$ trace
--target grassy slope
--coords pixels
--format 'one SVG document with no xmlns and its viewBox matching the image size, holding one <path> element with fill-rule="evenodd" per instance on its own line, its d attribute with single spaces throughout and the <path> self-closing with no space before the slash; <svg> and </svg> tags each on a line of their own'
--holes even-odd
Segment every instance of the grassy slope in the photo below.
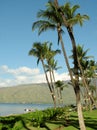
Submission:
<svg viewBox="0 0 97 130">
<path fill-rule="evenodd" d="M 12 87 L 0 88 L 0 103 L 52 103 L 51 95 L 50 95 L 48 87 L 46 84 L 30 84 L 26 85 L 14 86 Z M 75 103 L 75 98 L 74 93 L 72 87 L 69 86 L 68 88 L 64 88 L 63 93 L 63 100 L 65 104 L 68 104 Z"/>
</svg>

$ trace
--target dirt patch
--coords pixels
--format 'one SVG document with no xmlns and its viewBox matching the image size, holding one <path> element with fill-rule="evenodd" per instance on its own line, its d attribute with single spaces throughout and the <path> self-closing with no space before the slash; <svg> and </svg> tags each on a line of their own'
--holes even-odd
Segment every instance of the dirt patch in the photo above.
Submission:
<svg viewBox="0 0 97 130">
<path fill-rule="evenodd" d="M 55 130 L 61 130 L 65 127 L 64 126 L 60 126 L 54 129 Z"/>
</svg>

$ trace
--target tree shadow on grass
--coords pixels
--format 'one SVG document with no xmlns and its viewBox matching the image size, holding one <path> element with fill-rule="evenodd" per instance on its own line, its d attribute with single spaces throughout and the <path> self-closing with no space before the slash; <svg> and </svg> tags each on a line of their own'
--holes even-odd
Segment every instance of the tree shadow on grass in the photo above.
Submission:
<svg viewBox="0 0 97 130">
<path fill-rule="evenodd" d="M 85 126 L 91 128 L 95 130 L 97 130 L 97 118 L 85 117 L 84 116 L 85 122 Z M 71 116 L 69 122 L 70 120 L 70 125 L 78 129 L 79 129 L 79 125 L 78 118 L 77 116 L 72 116 L 74 115 Z"/>
<path fill-rule="evenodd" d="M 85 122 L 85 126 L 95 130 L 97 130 L 97 118 L 85 117 L 84 118 Z M 78 117 L 74 115 L 71 116 L 69 122 L 70 120 L 70 125 L 78 129 L 79 129 L 79 126 Z"/>
<path fill-rule="evenodd" d="M 2 117 L 0 118 L 0 122 L 3 126 L 2 125 L 2 130 L 4 129 L 5 130 L 7 129 L 7 130 L 14 128 L 15 124 L 20 121 L 21 121 L 23 127 L 27 130 L 32 130 L 27 127 L 25 122 L 21 116 L 10 116 L 8 117 Z M 5 128 L 6 128 L 6 129 L 5 129 Z"/>
<path fill-rule="evenodd" d="M 78 116 L 74 115 L 70 116 L 70 117 L 68 121 L 69 122 L 69 126 L 72 126 L 79 130 L 80 129 L 79 126 Z"/>
<path fill-rule="evenodd" d="M 51 130 L 45 123 L 43 127 L 47 129 L 47 130 Z"/>
<path fill-rule="evenodd" d="M 97 130 L 97 118 L 93 118 L 87 117 L 86 119 L 85 117 L 85 122 L 86 126 L 95 130 Z"/>
<path fill-rule="evenodd" d="M 59 119 L 61 120 L 51 121 L 47 122 L 49 123 L 56 124 L 60 126 L 61 125 L 65 127 L 65 128 L 69 126 L 72 126 L 76 128 L 76 129 L 80 129 L 79 128 L 78 120 L 74 119 L 70 119 L 66 120 L 65 119 L 63 120 Z"/>
</svg>

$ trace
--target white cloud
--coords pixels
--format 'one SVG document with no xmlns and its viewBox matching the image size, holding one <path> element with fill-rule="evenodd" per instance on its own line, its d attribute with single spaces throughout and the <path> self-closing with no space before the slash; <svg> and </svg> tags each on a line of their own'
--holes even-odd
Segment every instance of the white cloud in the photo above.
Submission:
<svg viewBox="0 0 97 130">
<path fill-rule="evenodd" d="M 67 72 L 60 74 L 59 74 L 55 72 L 56 81 L 57 80 L 64 80 L 62 81 L 66 80 L 70 80 L 70 77 L 68 73 Z"/>
<path fill-rule="evenodd" d="M 2 71 L 4 73 L 8 73 L 14 75 L 19 75 L 24 74 L 29 75 L 41 73 L 39 71 L 39 69 L 35 68 L 36 69 L 32 69 L 24 66 L 22 67 L 20 67 L 16 69 L 11 69 L 7 67 L 9 66 L 4 65 L 0 67 L 0 71 Z"/>
<path fill-rule="evenodd" d="M 2 66 L 0 66 L 0 87 L 8 86 L 12 86 L 22 84 L 37 83 L 46 82 L 45 76 L 43 73 L 42 74 L 38 68 L 34 68 L 34 69 L 26 67 L 25 66 L 14 69 L 7 67 L 9 66 L 4 65 Z M 65 73 L 59 74 L 56 72 L 55 71 L 55 76 L 56 80 L 68 80 L 70 79 L 68 73 Z"/>
</svg>

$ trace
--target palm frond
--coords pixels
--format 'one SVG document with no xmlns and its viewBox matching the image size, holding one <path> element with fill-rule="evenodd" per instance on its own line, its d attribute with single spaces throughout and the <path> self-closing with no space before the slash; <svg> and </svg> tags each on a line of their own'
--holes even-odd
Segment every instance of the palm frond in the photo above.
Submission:
<svg viewBox="0 0 97 130">
<path fill-rule="evenodd" d="M 50 29 L 55 30 L 56 26 L 48 21 L 40 20 L 35 22 L 34 22 L 32 26 L 32 30 L 38 29 L 38 33 L 39 35 L 43 32 Z"/>
<path fill-rule="evenodd" d="M 73 17 L 75 13 L 78 8 L 80 8 L 80 6 L 78 5 L 74 5 L 71 9 L 71 14 Z"/>
</svg>

